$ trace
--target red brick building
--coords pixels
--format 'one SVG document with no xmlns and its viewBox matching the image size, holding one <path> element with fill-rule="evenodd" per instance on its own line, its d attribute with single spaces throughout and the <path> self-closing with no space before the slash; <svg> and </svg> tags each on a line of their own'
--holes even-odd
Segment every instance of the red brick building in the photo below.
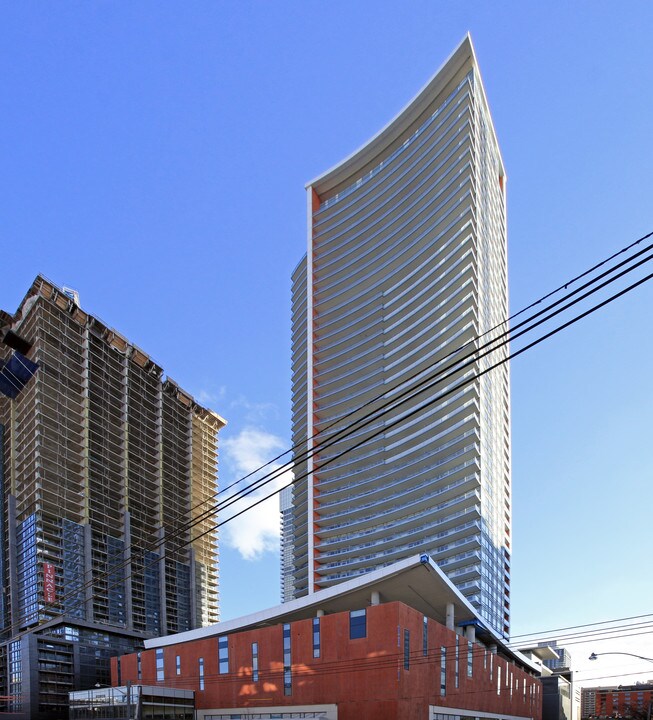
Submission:
<svg viewBox="0 0 653 720">
<path fill-rule="evenodd" d="M 650 720 L 652 715 L 653 697 L 653 683 L 639 683 L 634 685 L 626 685 L 603 687 L 590 687 L 582 689 L 581 702 L 581 713 L 583 720 L 590 718 L 633 718 L 637 720 Z"/>
<path fill-rule="evenodd" d="M 150 647 L 141 653 L 112 659 L 112 681 L 117 685 L 128 683 L 194 689 L 198 719 L 213 720 L 247 717 L 307 717 L 334 720 L 458 720 L 464 718 L 541 719 L 541 689 L 535 666 L 526 657 L 514 652 L 482 624 L 467 601 L 427 557 L 417 557 L 264 612 L 215 626 L 147 642 Z"/>
</svg>

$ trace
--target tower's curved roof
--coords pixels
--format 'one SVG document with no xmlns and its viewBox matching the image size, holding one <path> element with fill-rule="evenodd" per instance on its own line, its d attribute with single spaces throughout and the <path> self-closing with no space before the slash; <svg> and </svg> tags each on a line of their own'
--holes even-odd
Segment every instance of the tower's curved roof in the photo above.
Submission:
<svg viewBox="0 0 653 720">
<path fill-rule="evenodd" d="M 470 35 L 468 33 L 450 56 L 411 101 L 384 127 L 364 145 L 329 170 L 306 184 L 306 188 L 312 188 L 321 199 L 327 199 L 341 191 L 363 176 L 390 154 L 418 129 L 469 71 L 474 69 L 481 92 L 482 101 L 487 104 Z M 500 156 L 498 145 L 492 129 L 494 143 Z"/>
</svg>

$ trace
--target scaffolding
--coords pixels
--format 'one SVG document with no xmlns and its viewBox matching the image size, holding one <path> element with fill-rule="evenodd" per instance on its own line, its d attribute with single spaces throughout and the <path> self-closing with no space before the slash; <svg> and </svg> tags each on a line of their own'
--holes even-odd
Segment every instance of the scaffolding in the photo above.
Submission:
<svg viewBox="0 0 653 720">
<path fill-rule="evenodd" d="M 81 310 L 74 299 L 39 275 L 13 317 L 13 329 L 32 342 L 31 359 L 39 363 L 39 371 L 15 400 L 0 397 L 0 423 L 4 428 L 3 560 L 5 624 L 23 628 L 61 613 L 99 625 L 123 628 L 146 636 L 178 632 L 214 622 L 218 619 L 217 535 L 211 529 L 216 520 L 204 520 L 191 530 L 190 525 L 213 501 L 217 486 L 217 434 L 226 421 L 197 403 L 173 381 L 163 377 L 163 369 L 145 353 L 99 319 Z M 45 565 L 54 567 L 54 589 L 45 599 L 44 584 Z M 11 540 L 16 547 L 13 561 L 5 549 Z M 0 360 L 8 358 L 8 349 L 0 346 Z M 15 557 L 27 558 L 19 567 Z"/>
</svg>

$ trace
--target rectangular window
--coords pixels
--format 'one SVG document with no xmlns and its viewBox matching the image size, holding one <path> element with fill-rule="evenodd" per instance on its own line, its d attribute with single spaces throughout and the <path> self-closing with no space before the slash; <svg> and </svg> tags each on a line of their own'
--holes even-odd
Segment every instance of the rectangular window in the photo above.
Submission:
<svg viewBox="0 0 653 720">
<path fill-rule="evenodd" d="M 229 661 L 228 636 L 222 636 L 218 638 L 218 649 L 219 671 L 220 674 L 225 674 L 229 672 Z"/>
<path fill-rule="evenodd" d="M 254 642 L 252 645 L 252 678 L 254 682 L 258 682 L 259 678 L 258 661 L 258 643 Z"/>
<path fill-rule="evenodd" d="M 409 671 L 410 665 L 410 633 L 408 629 L 404 629 L 404 669 Z"/>
<path fill-rule="evenodd" d="M 178 654 L 176 657 L 176 674 L 177 676 L 181 675 L 181 658 Z"/>
<path fill-rule="evenodd" d="M 204 668 L 204 660 L 201 656 L 198 660 L 198 666 L 199 686 L 199 690 L 202 691 L 205 689 Z"/>
<path fill-rule="evenodd" d="M 440 676 L 440 695 L 444 697 L 446 694 L 446 647 L 441 647 L 441 660 L 440 667 L 441 671 Z"/>
<path fill-rule="evenodd" d="M 423 621 L 423 628 L 422 647 L 422 651 L 424 656 L 428 656 L 428 620 L 426 616 L 424 616 Z"/>
<path fill-rule="evenodd" d="M 292 695 L 292 669 L 291 646 L 291 628 L 290 624 L 283 624 L 283 647 L 284 669 L 284 695 L 288 696 Z"/>
<path fill-rule="evenodd" d="M 456 637 L 455 654 L 454 674 L 455 688 L 459 688 L 459 640 L 458 636 Z"/>
<path fill-rule="evenodd" d="M 118 656 L 116 659 L 117 675 L 118 686 L 122 684 L 121 676 L 122 678 L 121 669 L 121 657 Z"/>
<path fill-rule="evenodd" d="M 313 618 L 313 658 L 320 658 L 321 644 L 321 637 L 320 632 L 321 628 L 320 621 L 320 617 Z"/>
<path fill-rule="evenodd" d="M 497 668 L 497 695 L 501 695 L 501 668 L 499 665 Z"/>
<path fill-rule="evenodd" d="M 366 638 L 366 609 L 361 609 L 363 610 L 350 611 L 350 639 Z"/>
<path fill-rule="evenodd" d="M 142 678 L 142 665 L 141 654 L 139 651 L 137 654 L 137 677 L 140 681 Z"/>
<path fill-rule="evenodd" d="M 467 677 L 473 677 L 473 643 L 470 641 L 468 644 L 467 673 Z"/>
<path fill-rule="evenodd" d="M 162 681 L 165 679 L 164 666 L 164 651 L 161 647 L 160 649 L 156 649 L 156 681 Z"/>
</svg>

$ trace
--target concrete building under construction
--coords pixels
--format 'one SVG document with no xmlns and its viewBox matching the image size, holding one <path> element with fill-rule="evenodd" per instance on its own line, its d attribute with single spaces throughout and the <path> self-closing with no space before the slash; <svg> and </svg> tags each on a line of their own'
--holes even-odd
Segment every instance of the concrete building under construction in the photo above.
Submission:
<svg viewBox="0 0 653 720">
<path fill-rule="evenodd" d="M 0 575 L 3 581 L 0 602 L 0 692 L 3 712 L 30 718 L 67 718 L 68 691 L 109 682 L 109 656 L 139 650 L 144 639 L 206 626 L 218 620 L 217 540 L 214 517 L 202 515 L 213 504 L 217 480 L 217 434 L 226 421 L 202 406 L 168 377 L 154 360 L 106 324 L 81 309 L 78 296 L 38 276 L 16 312 L 0 314 L 0 341 L 10 334 L 24 343 L 28 360 L 39 365 L 34 377 L 13 397 L 0 396 Z M 14 352 L 8 343 L 0 342 L 0 363 L 5 367 Z"/>
</svg>

